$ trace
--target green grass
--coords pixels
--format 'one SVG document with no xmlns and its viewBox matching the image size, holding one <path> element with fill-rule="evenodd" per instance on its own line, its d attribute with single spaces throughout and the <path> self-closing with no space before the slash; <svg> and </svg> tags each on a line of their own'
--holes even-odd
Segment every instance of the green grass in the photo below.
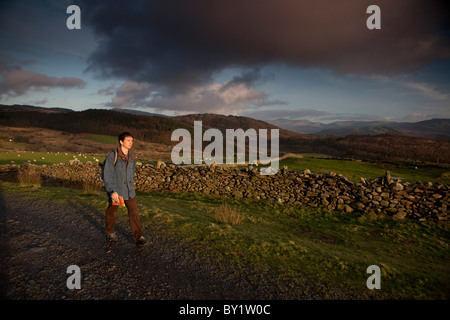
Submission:
<svg viewBox="0 0 450 320">
<path fill-rule="evenodd" d="M 359 182 L 361 177 L 372 179 L 385 175 L 386 169 L 376 165 L 374 163 L 332 159 L 316 158 L 305 157 L 303 158 L 288 158 L 280 161 L 279 167 L 288 166 L 288 170 L 293 170 L 301 172 L 306 169 L 310 170 L 314 173 L 329 173 L 332 171 L 345 176 L 353 182 Z M 418 166 L 417 169 L 412 169 L 405 165 L 400 164 L 398 165 L 390 165 L 394 168 L 388 168 L 392 177 L 397 177 L 414 182 L 416 181 L 435 182 L 446 184 L 450 183 L 449 177 L 444 174 L 450 170 L 450 166 L 444 164 L 442 167 L 426 166 Z"/>
<path fill-rule="evenodd" d="M 119 143 L 118 142 L 117 137 L 101 135 L 86 135 L 88 136 L 84 136 L 84 139 L 92 141 L 97 142 L 104 144 L 111 144 L 115 145 Z"/>
<path fill-rule="evenodd" d="M 89 161 L 96 162 L 95 159 L 102 161 L 104 160 L 104 156 L 102 157 L 98 157 L 76 153 L 52 152 L 0 152 L 0 165 L 9 164 L 20 164 L 24 162 L 28 162 L 32 164 L 40 165 L 44 164 L 49 165 L 57 163 L 65 163 L 76 158 L 77 159 L 83 162 Z"/>
<path fill-rule="evenodd" d="M 340 291 L 362 299 L 449 299 L 450 276 L 448 272 L 450 237 L 448 222 L 421 222 L 410 220 L 395 221 L 391 217 L 374 215 L 342 214 L 310 208 L 301 208 L 269 202 L 244 199 L 237 200 L 197 194 L 165 193 L 138 193 L 141 221 L 153 232 L 168 235 L 179 244 L 189 248 L 206 264 L 208 257 L 224 268 L 231 261 L 237 271 L 251 269 L 256 271 L 250 277 L 255 281 L 272 278 L 283 283 L 292 291 L 309 293 L 303 282 L 323 285 L 321 298 L 333 298 L 333 291 Z M 80 189 L 43 187 L 33 189 L 33 194 L 56 201 L 73 201 L 97 208 L 99 215 L 103 215 L 106 205 L 105 194 L 87 195 Z M 243 219 L 238 225 L 217 222 L 215 211 L 224 204 L 238 210 Z M 381 269 L 381 290 L 369 290 L 366 286 L 367 275 L 366 270 L 369 265 L 378 265 Z M 31 188 L 21 187 L 16 183 L 0 182 L 3 192 L 21 193 L 25 197 Z M 126 209 L 122 207 L 119 211 L 119 222 L 128 225 Z"/>
<path fill-rule="evenodd" d="M 422 224 L 415 221 L 394 221 L 390 217 L 346 215 L 323 212 L 317 209 L 288 207 L 273 203 L 242 200 L 238 201 L 228 200 L 229 205 L 238 208 L 244 217 L 242 223 L 233 227 L 227 224 L 217 223 L 214 219 L 214 210 L 223 203 L 223 199 L 184 195 L 154 195 L 149 198 L 145 197 L 141 202 L 153 212 L 157 212 L 152 220 L 164 221 L 164 227 L 173 232 L 181 239 L 185 239 L 233 260 L 236 266 L 248 266 L 261 271 L 261 278 L 267 272 L 290 284 L 293 290 L 301 288 L 304 280 L 311 279 L 317 280 L 328 287 L 329 292 L 338 289 L 365 298 L 448 298 L 448 286 L 450 278 L 447 274 L 446 263 L 450 257 L 448 248 L 450 243 L 448 228 L 433 224 Z M 382 291 L 369 291 L 365 285 L 367 267 L 374 264 L 380 266 L 382 271 Z"/>
</svg>

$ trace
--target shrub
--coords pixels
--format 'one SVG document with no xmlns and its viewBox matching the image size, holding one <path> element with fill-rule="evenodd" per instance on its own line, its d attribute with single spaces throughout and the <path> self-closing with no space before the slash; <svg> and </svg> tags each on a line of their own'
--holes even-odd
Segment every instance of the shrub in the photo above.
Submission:
<svg viewBox="0 0 450 320">
<path fill-rule="evenodd" d="M 219 222 L 228 224 L 233 226 L 236 225 L 240 224 L 242 222 L 243 218 L 238 208 L 232 207 L 226 204 L 224 204 L 215 210 L 215 216 L 217 221 Z"/>
</svg>

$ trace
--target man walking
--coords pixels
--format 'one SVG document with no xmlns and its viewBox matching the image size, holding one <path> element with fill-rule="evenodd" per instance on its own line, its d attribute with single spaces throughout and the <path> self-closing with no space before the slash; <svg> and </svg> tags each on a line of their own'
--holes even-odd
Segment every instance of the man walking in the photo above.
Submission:
<svg viewBox="0 0 450 320">
<path fill-rule="evenodd" d="M 136 155 L 130 150 L 133 144 L 133 136 L 128 132 L 123 132 L 118 136 L 119 146 L 108 155 L 104 164 L 104 184 L 109 200 L 108 206 L 106 212 L 105 231 L 109 240 L 116 243 L 118 240 L 116 233 L 114 231 L 114 227 L 116 220 L 118 205 L 113 205 L 113 202 L 119 203 L 119 196 L 123 197 L 128 212 L 131 231 L 135 241 L 135 244 L 139 246 L 145 244 L 147 241 L 143 235 L 142 227 L 138 215 L 138 210 L 137 206 L 136 193 L 134 189 L 134 178 L 136 163 Z"/>
</svg>

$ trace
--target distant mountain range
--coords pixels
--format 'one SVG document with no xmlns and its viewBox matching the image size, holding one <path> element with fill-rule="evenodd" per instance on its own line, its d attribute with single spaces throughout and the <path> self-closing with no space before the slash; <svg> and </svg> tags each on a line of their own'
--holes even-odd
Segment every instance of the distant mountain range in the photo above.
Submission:
<svg viewBox="0 0 450 320">
<path fill-rule="evenodd" d="M 113 111 L 127 113 L 137 115 L 155 116 L 164 117 L 170 117 L 165 115 L 155 113 L 151 113 L 143 111 L 136 110 L 130 109 L 126 109 L 114 108 L 110 110 Z"/>
<path fill-rule="evenodd" d="M 450 139 L 450 119 L 434 119 L 416 122 L 398 122 L 376 121 L 339 121 L 326 124 L 318 122 L 314 122 L 307 120 L 299 120 L 278 119 L 267 121 L 270 123 L 285 129 L 300 133 L 320 135 L 345 136 L 354 134 L 365 135 L 394 134 L 398 135 L 413 136 L 437 139 Z"/>
</svg>

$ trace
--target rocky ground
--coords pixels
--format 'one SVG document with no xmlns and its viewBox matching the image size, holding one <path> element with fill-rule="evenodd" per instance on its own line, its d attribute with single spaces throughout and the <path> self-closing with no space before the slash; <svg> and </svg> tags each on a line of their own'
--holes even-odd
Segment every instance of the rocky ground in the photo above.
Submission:
<svg viewBox="0 0 450 320">
<path fill-rule="evenodd" d="M 225 270 L 215 267 L 213 263 L 206 263 L 175 242 L 149 228 L 144 231 L 150 242 L 141 248 L 136 247 L 131 236 L 127 222 L 118 222 L 116 228 L 120 242 L 110 243 L 106 241 L 103 230 L 103 213 L 97 210 L 72 203 L 53 202 L 36 198 L 7 194 L 0 194 L 0 259 L 1 263 L 0 276 L 1 287 L 0 298 L 11 300 L 88 300 L 132 299 L 167 300 L 182 299 L 211 300 L 234 299 L 264 300 L 269 299 L 300 299 L 323 298 L 316 282 L 305 283 L 308 294 L 298 295 L 275 284 L 276 278 L 264 283 L 255 283 L 250 281 L 253 270 Z M 66 281 L 72 275 L 66 272 L 70 265 L 77 265 L 81 271 L 81 289 L 68 289 Z M 328 292 L 327 298 L 352 298 L 341 294 L 331 297 Z"/>
</svg>

